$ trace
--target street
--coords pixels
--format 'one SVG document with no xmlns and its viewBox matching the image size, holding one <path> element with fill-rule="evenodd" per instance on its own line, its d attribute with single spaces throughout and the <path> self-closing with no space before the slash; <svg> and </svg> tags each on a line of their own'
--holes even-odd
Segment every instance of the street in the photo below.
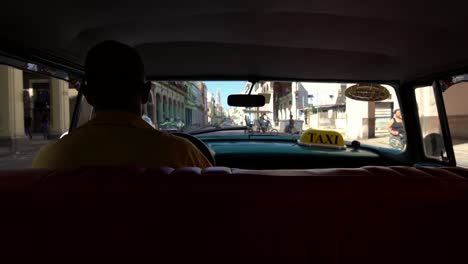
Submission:
<svg viewBox="0 0 468 264">
<path fill-rule="evenodd" d="M 33 160 L 36 154 L 42 146 L 46 145 L 51 140 L 44 140 L 41 135 L 34 134 L 32 139 L 28 141 L 28 145 L 23 148 L 21 152 L 11 153 L 10 148 L 0 147 L 0 170 L 11 169 L 15 169 L 30 168 Z"/>
<path fill-rule="evenodd" d="M 15 169 L 21 169 L 30 168 L 33 160 L 38 150 L 34 151 L 32 151 L 20 154 L 15 154 L 7 156 L 1 157 L 0 158 L 0 170 Z"/>
</svg>

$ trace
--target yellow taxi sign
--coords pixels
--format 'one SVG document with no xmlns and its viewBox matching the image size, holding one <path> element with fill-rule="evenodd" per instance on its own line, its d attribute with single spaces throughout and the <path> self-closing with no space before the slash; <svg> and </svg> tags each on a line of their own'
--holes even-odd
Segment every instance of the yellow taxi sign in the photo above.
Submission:
<svg viewBox="0 0 468 264">
<path fill-rule="evenodd" d="M 340 133 L 334 131 L 326 130 L 309 129 L 304 132 L 298 142 L 300 145 L 309 146 L 313 146 L 330 147 L 344 149 L 345 145 L 343 137 Z"/>
</svg>

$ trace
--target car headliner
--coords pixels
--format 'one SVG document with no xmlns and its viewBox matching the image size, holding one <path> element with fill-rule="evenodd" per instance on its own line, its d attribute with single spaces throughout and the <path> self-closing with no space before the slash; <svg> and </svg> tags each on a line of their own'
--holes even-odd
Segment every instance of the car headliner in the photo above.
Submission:
<svg viewBox="0 0 468 264">
<path fill-rule="evenodd" d="M 369 0 L 357 1 L 315 0 L 297 1 L 274 0 L 268 1 L 244 0 L 222 1 L 218 0 L 122 1 L 103 0 L 59 1 L 44 0 L 40 1 L 16 0 L 3 3 L 3 11 L 0 20 L 0 49 L 21 55 L 24 51 L 38 60 L 49 60 L 79 69 L 83 63 L 84 54 L 94 43 L 109 39 L 118 40 L 133 46 L 140 52 L 145 62 L 147 75 L 153 78 L 221 77 L 234 79 L 255 77 L 262 78 L 362 80 L 410 80 L 432 73 L 454 70 L 467 65 L 468 57 L 468 36 L 465 32 L 468 1 L 413 0 L 397 1 L 381 1 Z"/>
</svg>

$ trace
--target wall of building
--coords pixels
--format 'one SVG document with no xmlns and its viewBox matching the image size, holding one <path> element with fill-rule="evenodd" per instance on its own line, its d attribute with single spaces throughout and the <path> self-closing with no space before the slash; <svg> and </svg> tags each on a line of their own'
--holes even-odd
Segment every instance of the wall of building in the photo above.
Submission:
<svg viewBox="0 0 468 264">
<path fill-rule="evenodd" d="M 0 65 L 0 145 L 10 147 L 14 150 L 18 150 L 27 145 L 27 141 L 31 139 L 26 136 L 26 128 L 31 134 L 38 133 L 43 134 L 44 130 L 48 132 L 45 136 L 58 137 L 69 129 L 71 113 L 70 108 L 70 91 L 68 82 L 66 81 L 34 73 L 27 72 L 8 66 Z"/>
<path fill-rule="evenodd" d="M 15 149 L 20 146 L 25 138 L 24 123 L 23 89 L 23 78 L 22 71 L 8 66 L 0 65 L 0 146 L 7 146 Z"/>
<path fill-rule="evenodd" d="M 205 119 L 205 110 L 204 112 L 205 104 L 204 99 L 203 88 L 200 84 L 200 82 L 186 82 L 188 87 L 186 99 L 185 103 L 186 111 L 186 126 L 201 127 L 205 125 L 204 121 Z"/>
<path fill-rule="evenodd" d="M 297 105 L 299 109 L 298 119 L 303 120 L 306 128 L 331 129 L 335 130 L 343 125 L 341 123 L 337 118 L 342 118 L 342 116 L 337 114 L 337 107 L 325 108 L 323 107 L 337 106 L 338 94 L 341 88 L 341 84 L 336 83 L 301 82 L 298 87 L 297 96 Z"/>
<path fill-rule="evenodd" d="M 168 82 L 152 82 L 152 93 L 154 105 L 154 109 L 155 113 L 153 119 L 153 123 L 158 124 L 163 123 L 166 119 L 173 120 L 182 119 L 180 120 L 185 120 L 185 109 L 186 91 L 182 87 L 183 84 Z"/>
</svg>

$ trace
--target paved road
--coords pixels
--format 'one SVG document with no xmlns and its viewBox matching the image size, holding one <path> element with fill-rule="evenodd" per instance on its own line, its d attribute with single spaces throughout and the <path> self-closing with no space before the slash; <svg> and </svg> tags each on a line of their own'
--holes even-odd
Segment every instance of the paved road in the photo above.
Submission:
<svg viewBox="0 0 468 264">
<path fill-rule="evenodd" d="M 11 150 L 8 148 L 3 148 L 5 147 L 0 148 L 0 169 L 11 169 L 30 168 L 33 160 L 36 154 L 40 148 L 50 142 L 49 140 L 44 140 L 41 135 L 34 135 L 32 140 L 29 140 L 27 146 L 25 146 L 21 153 L 11 153 Z"/>
<path fill-rule="evenodd" d="M 30 151 L 25 153 L 18 154 L 14 154 L 9 156 L 1 157 L 0 160 L 0 170 L 13 169 L 19 169 L 30 168 L 33 160 L 38 150 L 34 151 Z"/>
</svg>

